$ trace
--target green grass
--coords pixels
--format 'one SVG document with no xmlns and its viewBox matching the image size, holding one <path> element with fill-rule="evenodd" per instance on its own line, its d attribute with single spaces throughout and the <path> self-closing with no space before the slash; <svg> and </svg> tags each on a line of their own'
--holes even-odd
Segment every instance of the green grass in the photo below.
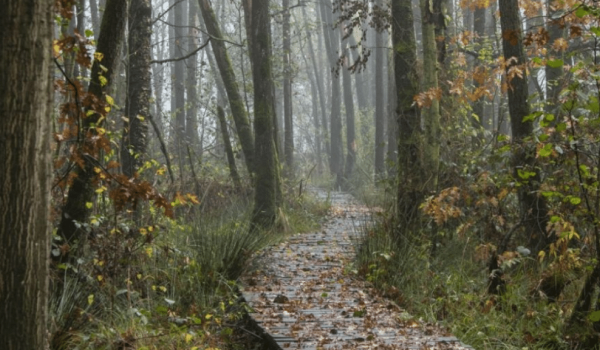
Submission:
<svg viewBox="0 0 600 350">
<path fill-rule="evenodd" d="M 522 258 L 513 266 L 505 269 L 506 293 L 501 296 L 492 296 L 487 293 L 488 274 L 487 259 L 477 259 L 475 245 L 471 240 L 458 238 L 442 240 L 433 257 L 430 241 L 420 236 L 398 245 L 391 239 L 384 224 L 380 222 L 371 227 L 365 227 L 363 238 L 358 243 L 354 270 L 382 291 L 384 295 L 406 308 L 413 317 L 440 324 L 448 329 L 462 341 L 480 350 L 489 349 L 573 349 L 581 346 L 565 332 L 565 325 L 581 285 L 581 279 L 573 283 L 565 290 L 557 303 L 549 303 L 543 299 L 533 297 L 534 290 L 540 279 L 540 274 L 531 258 Z"/>
<path fill-rule="evenodd" d="M 328 203 L 320 202 L 305 194 L 300 198 L 288 197 L 276 230 L 257 234 L 250 231 L 248 224 L 252 206 L 248 199 L 240 198 L 227 201 L 222 209 L 205 212 L 187 210 L 183 220 L 161 219 L 157 222 L 129 232 L 113 231 L 109 220 L 104 220 L 76 265 L 62 265 L 54 270 L 49 326 L 53 349 L 116 349 L 129 347 L 137 349 L 244 349 L 256 346 L 239 328 L 246 310 L 243 304 L 238 303 L 237 281 L 257 251 L 284 238 L 287 234 L 315 230 L 328 209 Z"/>
</svg>

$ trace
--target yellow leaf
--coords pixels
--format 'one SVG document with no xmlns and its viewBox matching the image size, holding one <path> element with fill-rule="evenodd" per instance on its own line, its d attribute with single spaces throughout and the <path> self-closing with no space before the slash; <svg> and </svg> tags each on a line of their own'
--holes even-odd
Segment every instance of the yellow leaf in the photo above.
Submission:
<svg viewBox="0 0 600 350">
<path fill-rule="evenodd" d="M 185 338 L 185 342 L 187 343 L 192 342 L 190 341 L 194 338 L 193 337 L 191 334 L 187 333 L 186 332 Z"/>
<path fill-rule="evenodd" d="M 137 119 L 141 120 L 139 121 L 144 121 L 145 119 L 143 116 L 139 115 L 137 115 Z"/>
<path fill-rule="evenodd" d="M 103 276 L 102 275 L 98 275 L 97 278 L 97 280 L 101 282 L 103 280 Z"/>
<path fill-rule="evenodd" d="M 166 292 L 167 290 L 167 288 L 163 286 L 159 286 L 159 288 L 162 292 Z"/>
<path fill-rule="evenodd" d="M 152 247 L 147 247 L 145 250 L 147 255 L 150 257 L 152 257 L 153 249 Z"/>
<path fill-rule="evenodd" d="M 99 79 L 101 86 L 106 86 L 108 82 L 108 80 L 103 76 L 99 76 Z"/>
<path fill-rule="evenodd" d="M 53 45 L 54 55 L 55 57 L 59 57 L 60 53 L 60 46 L 58 44 L 58 40 L 54 40 Z"/>
<path fill-rule="evenodd" d="M 91 209 L 93 207 L 93 203 L 91 202 L 86 202 L 86 207 L 87 209 Z"/>
<path fill-rule="evenodd" d="M 88 305 L 92 305 L 94 300 L 94 294 L 90 294 L 88 297 L 87 302 L 88 300 Z"/>
<path fill-rule="evenodd" d="M 95 190 L 97 191 L 94 191 L 98 194 L 100 194 L 104 192 L 105 190 L 106 192 L 106 187 L 103 186 L 101 187 Z"/>
<path fill-rule="evenodd" d="M 142 279 L 142 274 L 138 273 L 136 276 L 136 277 L 138 280 Z"/>
<path fill-rule="evenodd" d="M 145 235 L 143 236 L 147 235 L 147 230 L 144 228 L 140 228 L 139 230 L 141 235 Z"/>
<path fill-rule="evenodd" d="M 98 167 L 94 167 L 94 172 L 96 173 L 100 173 L 101 171 L 102 170 Z"/>
<path fill-rule="evenodd" d="M 96 132 L 97 130 L 98 134 L 103 135 L 107 132 L 106 131 L 104 128 L 96 128 Z"/>
<path fill-rule="evenodd" d="M 154 229 L 153 226 L 148 226 L 148 230 L 149 232 L 153 232 Z"/>
<path fill-rule="evenodd" d="M 212 316 L 211 314 L 206 314 L 205 318 L 207 319 L 205 320 L 209 320 L 213 317 Z"/>
<path fill-rule="evenodd" d="M 106 95 L 106 100 L 109 105 L 112 106 L 114 105 L 114 100 L 110 95 Z"/>
<path fill-rule="evenodd" d="M 94 59 L 100 62 L 101 62 L 104 57 L 104 55 L 103 54 L 99 52 L 95 52 L 94 55 Z"/>
</svg>

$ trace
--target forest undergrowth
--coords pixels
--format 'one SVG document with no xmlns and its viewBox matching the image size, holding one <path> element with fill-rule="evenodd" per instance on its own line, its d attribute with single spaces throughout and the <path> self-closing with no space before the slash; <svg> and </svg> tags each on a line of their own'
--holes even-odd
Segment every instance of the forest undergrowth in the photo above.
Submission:
<svg viewBox="0 0 600 350">
<path fill-rule="evenodd" d="M 261 348 L 260 340 L 243 319 L 248 309 L 239 299 L 237 280 L 252 259 L 253 254 L 266 246 L 284 238 L 288 233 L 314 230 L 328 210 L 328 204 L 313 198 L 309 194 L 287 193 L 285 208 L 280 216 L 284 218 L 272 231 L 257 233 L 250 230 L 248 225 L 252 207 L 249 196 L 243 193 L 230 193 L 229 185 L 213 180 L 204 184 L 203 188 L 210 192 L 211 204 L 203 205 L 192 196 L 175 196 L 176 220 L 149 210 L 152 215 L 137 222 L 127 217 L 111 218 L 110 213 L 95 216 L 89 227 L 89 239 L 80 248 L 72 247 L 69 260 L 55 259 L 51 284 L 50 321 L 49 328 L 51 349 L 246 349 Z M 55 236 L 54 255 L 59 258 L 62 245 Z"/>
<path fill-rule="evenodd" d="M 357 258 L 348 270 L 372 283 L 380 293 L 403 307 L 416 319 L 441 324 L 465 343 L 477 349 L 599 349 L 600 295 L 595 274 L 598 263 L 596 241 L 598 218 L 594 215 L 598 200 L 598 169 L 594 131 L 595 121 L 586 118 L 588 112 L 582 107 L 575 112 L 575 105 L 590 107 L 572 98 L 560 123 L 556 123 L 552 114 L 537 112 L 529 117 L 536 126 L 536 136 L 519 146 L 510 143 L 509 137 L 498 135 L 490 145 L 489 151 L 479 152 L 464 148 L 463 158 L 454 156 L 453 161 L 444 163 L 438 191 L 428 195 L 420 205 L 416 224 L 408 228 L 401 227 L 395 214 L 397 180 L 382 180 L 376 188 L 354 188 L 353 193 L 371 205 L 381 207 L 371 223 L 363 228 L 363 236 L 356 244 Z M 545 229 L 551 242 L 547 248 L 536 251 L 528 245 L 528 234 L 519 205 L 518 188 L 529 181 L 535 172 L 544 173 L 537 196 L 546 199 L 548 206 L 548 224 Z M 537 166 L 512 173 L 509 165 L 514 147 L 527 147 L 535 150 Z M 590 103 L 598 103 L 593 96 Z"/>
</svg>

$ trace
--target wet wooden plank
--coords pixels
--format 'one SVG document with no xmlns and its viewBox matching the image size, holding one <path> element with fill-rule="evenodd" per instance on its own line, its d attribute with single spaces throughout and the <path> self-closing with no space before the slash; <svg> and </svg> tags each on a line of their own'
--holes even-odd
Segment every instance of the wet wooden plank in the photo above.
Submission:
<svg viewBox="0 0 600 350">
<path fill-rule="evenodd" d="M 243 277 L 244 285 L 242 295 L 253 311 L 248 316 L 264 336 L 269 347 L 275 349 L 469 349 L 455 338 L 437 327 L 420 323 L 410 319 L 404 311 L 389 301 L 375 296 L 365 282 L 351 278 L 344 272 L 344 266 L 354 258 L 353 240 L 359 239 L 361 229 L 368 221 L 372 214 L 369 209 L 359 205 L 347 194 L 337 192 L 330 195 L 333 214 L 319 232 L 293 236 L 285 242 L 265 250 L 260 259 L 261 270 L 252 271 Z"/>
</svg>

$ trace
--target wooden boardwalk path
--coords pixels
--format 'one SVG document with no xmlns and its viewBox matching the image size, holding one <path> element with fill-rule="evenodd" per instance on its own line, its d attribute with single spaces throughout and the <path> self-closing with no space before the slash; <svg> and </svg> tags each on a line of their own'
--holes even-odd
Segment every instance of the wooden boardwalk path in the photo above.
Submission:
<svg viewBox="0 0 600 350">
<path fill-rule="evenodd" d="M 368 209 L 355 203 L 350 195 L 338 192 L 331 194 L 332 213 L 320 232 L 295 235 L 283 243 L 266 250 L 259 259 L 260 270 L 251 271 L 244 276 L 243 297 L 254 311 L 249 315 L 272 349 L 469 349 L 456 339 L 435 326 L 422 324 L 411 320 L 403 310 L 385 299 L 373 296 L 366 284 L 344 272 L 344 264 L 354 258 L 354 247 L 352 241 L 359 234 L 360 228 L 371 216 Z"/>
</svg>

